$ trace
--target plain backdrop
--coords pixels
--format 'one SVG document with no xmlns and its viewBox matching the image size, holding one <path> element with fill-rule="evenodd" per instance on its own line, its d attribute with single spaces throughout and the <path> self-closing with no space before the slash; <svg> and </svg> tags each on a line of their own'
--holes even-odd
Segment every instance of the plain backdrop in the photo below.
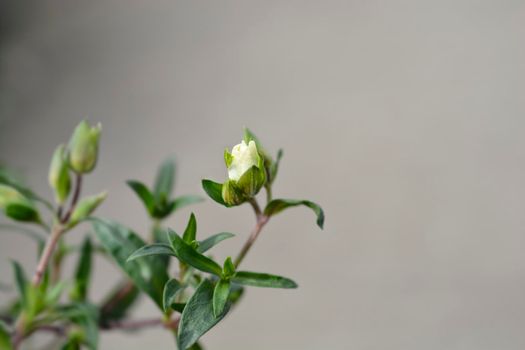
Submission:
<svg viewBox="0 0 525 350">
<path fill-rule="evenodd" d="M 316 228 L 314 215 L 307 209 L 292 209 L 271 221 L 245 261 L 245 269 L 279 273 L 294 278 L 301 287 L 295 290 L 250 289 L 239 307 L 202 339 L 209 349 L 283 349 L 516 350 L 525 348 L 525 43 L 525 1 L 258 1 L 14 1 L 3 1 L 0 58 L 0 161 L 20 171 L 38 192 L 51 197 L 46 178 L 50 157 L 56 145 L 67 141 L 73 128 L 83 118 L 104 124 L 98 169 L 85 179 L 84 195 L 108 189 L 110 195 L 97 214 L 123 222 L 145 236 L 150 224 L 141 205 L 124 181 L 131 178 L 152 182 L 157 165 L 170 154 L 178 159 L 177 194 L 202 194 L 200 178 L 225 179 L 222 152 L 242 140 L 242 126 L 249 126 L 272 152 L 283 146 L 285 153 L 274 191 L 276 196 L 311 199 L 323 205 L 327 216 L 324 232 Z M 239 234 L 214 251 L 219 261 L 238 252 L 254 222 L 249 206 L 226 209 L 210 201 L 179 212 L 166 223 L 181 231 L 191 211 L 197 214 L 200 238 L 223 230 Z M 170 334 L 158 328 L 137 332 L 105 332 L 101 338 L 101 349 L 171 349 L 174 343 Z M 9 259 L 19 259 L 30 272 L 35 268 L 35 244 L 25 237 L 3 232 L 0 237 L 0 281 L 12 283 Z M 97 302 L 121 275 L 112 264 L 98 259 L 90 296 Z M 156 317 L 159 313 L 146 297 L 133 312 L 134 319 Z M 86 225 L 69 234 L 66 240 L 78 243 L 90 228 Z M 65 273 L 71 270 L 76 260 L 70 259 Z M 35 340 L 27 349 L 45 344 Z M 5 303 L 12 294 L 1 294 Z"/>
</svg>

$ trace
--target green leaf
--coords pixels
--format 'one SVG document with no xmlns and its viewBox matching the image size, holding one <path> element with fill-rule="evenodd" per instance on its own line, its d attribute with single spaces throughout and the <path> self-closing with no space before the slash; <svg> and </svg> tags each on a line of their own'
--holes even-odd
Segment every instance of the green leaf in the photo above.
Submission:
<svg viewBox="0 0 525 350">
<path fill-rule="evenodd" d="M 80 255 L 76 270 L 73 288 L 71 292 L 70 296 L 73 301 L 85 301 L 87 297 L 87 292 L 90 279 L 92 261 L 92 257 L 93 247 L 90 238 L 86 237 L 82 246 Z"/>
<path fill-rule="evenodd" d="M 173 187 L 175 170 L 175 161 L 171 158 L 167 158 L 161 165 L 157 173 L 154 188 L 154 197 L 157 202 L 163 198 L 168 199 L 171 195 Z"/>
<path fill-rule="evenodd" d="M 155 243 L 148 245 L 144 246 L 135 251 L 128 257 L 127 261 L 129 262 L 141 257 L 156 255 L 165 255 L 176 256 L 173 250 L 169 245 L 162 243 Z"/>
<path fill-rule="evenodd" d="M 193 204 L 201 202 L 204 200 L 201 196 L 193 195 L 183 195 L 185 196 L 180 196 L 171 202 L 169 212 L 171 213 L 182 208 L 190 205 Z"/>
<path fill-rule="evenodd" d="M 186 303 L 172 303 L 171 305 L 171 309 L 178 312 L 182 314 L 184 309 L 186 305 Z"/>
<path fill-rule="evenodd" d="M 62 318 L 68 319 L 72 322 L 80 327 L 83 331 L 84 335 L 82 338 L 82 342 L 91 350 L 96 350 L 98 346 L 98 323 L 99 317 L 97 308 L 92 305 L 84 303 L 73 303 L 73 304 L 61 306 L 57 310 L 58 315 Z"/>
<path fill-rule="evenodd" d="M 195 216 L 192 212 L 190 218 L 187 225 L 183 235 L 183 239 L 186 243 L 190 244 L 192 242 L 196 239 L 197 224 Z"/>
<path fill-rule="evenodd" d="M 214 289 L 213 300 L 213 311 L 215 318 L 222 314 L 225 306 L 228 299 L 230 288 L 230 281 L 221 279 L 217 283 Z"/>
<path fill-rule="evenodd" d="M 47 293 L 45 297 L 45 305 L 50 306 L 56 305 L 59 300 L 63 290 L 64 290 L 66 286 L 66 282 L 59 282 L 51 288 Z"/>
<path fill-rule="evenodd" d="M 10 332 L 8 327 L 4 322 L 0 320 L 0 349 L 5 350 L 12 350 L 13 348 L 11 341 Z"/>
<path fill-rule="evenodd" d="M 191 346 L 204 334 L 219 322 L 228 313 L 229 307 L 227 304 L 221 315 L 215 317 L 213 313 L 213 303 L 214 285 L 208 280 L 203 280 L 195 292 L 186 305 L 182 314 L 179 329 L 179 334 L 178 338 L 180 349 L 187 349 Z"/>
<path fill-rule="evenodd" d="M 268 183 L 271 184 L 273 183 L 277 175 L 279 167 L 280 162 L 283 155 L 283 150 L 279 148 L 275 162 L 272 163 L 269 168 L 269 176 Z"/>
<path fill-rule="evenodd" d="M 259 273 L 244 271 L 238 271 L 231 277 L 231 281 L 239 284 L 253 286 L 257 287 L 280 288 L 290 289 L 293 288 L 297 288 L 297 284 L 293 280 L 280 276 L 263 273 Z"/>
<path fill-rule="evenodd" d="M 23 269 L 19 263 L 15 261 L 12 261 L 12 266 L 13 266 L 16 285 L 18 293 L 20 296 L 20 301 L 23 308 L 27 308 L 29 300 L 28 299 L 28 289 L 29 287 L 27 278 Z"/>
<path fill-rule="evenodd" d="M 183 285 L 181 285 L 179 281 L 173 278 L 169 280 L 168 280 L 165 285 L 163 295 L 163 304 L 164 312 L 166 313 L 171 309 L 171 305 L 175 303 L 176 298 L 180 292 L 184 289 Z"/>
<path fill-rule="evenodd" d="M 208 195 L 208 196 L 216 202 L 222 205 L 227 206 L 228 206 L 224 201 L 222 195 L 222 187 L 223 185 L 210 180 L 205 179 L 203 180 L 202 181 L 202 186 L 204 190 Z"/>
<path fill-rule="evenodd" d="M 193 344 L 190 348 L 187 349 L 190 350 L 201 350 L 205 349 L 198 343 Z"/>
<path fill-rule="evenodd" d="M 8 185 L 14 188 L 28 198 L 42 203 L 49 209 L 54 210 L 52 204 L 48 201 L 44 199 L 34 192 L 22 181 L 19 176 L 9 169 L 5 168 L 7 167 L 0 166 L 0 184 Z"/>
<path fill-rule="evenodd" d="M 128 257 L 135 251 L 145 245 L 144 241 L 132 231 L 121 225 L 112 221 L 93 218 L 92 222 L 95 233 L 104 247 L 118 265 L 133 281 L 140 289 L 150 296 L 161 310 L 163 306 L 162 297 L 165 283 L 169 279 L 167 271 L 167 267 L 161 259 L 157 256 L 149 256 L 139 259 L 127 262 Z"/>
<path fill-rule="evenodd" d="M 5 210 L 5 215 L 10 218 L 17 221 L 26 222 L 40 222 L 40 217 L 38 211 L 34 207 L 23 204 L 14 203 L 6 205 Z"/>
<path fill-rule="evenodd" d="M 199 242 L 197 250 L 198 252 L 203 253 L 207 251 L 222 241 L 226 239 L 234 237 L 235 235 L 231 233 L 226 232 L 222 232 L 213 235 Z"/>
<path fill-rule="evenodd" d="M 116 286 L 105 300 L 100 308 L 100 320 L 103 326 L 107 326 L 112 322 L 110 321 L 120 320 L 126 317 L 128 312 L 140 297 L 140 291 L 131 281 L 127 280 L 117 284 Z"/>
<path fill-rule="evenodd" d="M 142 183 L 138 181 L 133 180 L 129 180 L 126 182 L 131 189 L 132 189 L 141 200 L 144 206 L 147 210 L 150 215 L 154 214 L 153 213 L 154 203 L 154 199 L 153 195 L 147 187 Z"/>
<path fill-rule="evenodd" d="M 302 205 L 306 206 L 312 209 L 317 216 L 317 224 L 322 230 L 324 223 L 325 216 L 324 212 L 321 207 L 317 204 L 313 202 L 305 200 L 279 199 L 275 199 L 268 203 L 263 213 L 268 216 L 272 216 L 277 214 L 287 208 Z"/>
<path fill-rule="evenodd" d="M 179 260 L 199 270 L 221 276 L 222 269 L 216 262 L 209 258 L 201 254 L 194 249 L 189 245 L 172 230 L 168 229 L 168 236 L 175 254 Z"/>
</svg>

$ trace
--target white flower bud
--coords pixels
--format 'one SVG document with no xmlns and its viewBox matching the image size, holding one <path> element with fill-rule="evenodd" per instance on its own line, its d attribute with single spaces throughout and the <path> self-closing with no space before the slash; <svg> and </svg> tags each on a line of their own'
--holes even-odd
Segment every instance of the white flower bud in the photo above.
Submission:
<svg viewBox="0 0 525 350">
<path fill-rule="evenodd" d="M 238 181 L 244 173 L 254 166 L 259 166 L 259 156 L 256 145 L 254 141 L 250 141 L 247 145 L 245 141 L 243 141 L 237 145 L 232 148 L 231 158 L 229 162 L 228 173 L 229 179 L 234 181 Z"/>
</svg>

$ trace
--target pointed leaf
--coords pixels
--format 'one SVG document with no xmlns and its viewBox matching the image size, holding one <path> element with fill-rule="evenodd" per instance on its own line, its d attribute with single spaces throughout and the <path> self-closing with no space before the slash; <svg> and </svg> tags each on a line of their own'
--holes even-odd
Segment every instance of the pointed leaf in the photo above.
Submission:
<svg viewBox="0 0 525 350">
<path fill-rule="evenodd" d="M 75 301 L 85 301 L 87 296 L 87 288 L 88 288 L 91 270 L 92 258 L 92 250 L 93 252 L 91 241 L 87 236 L 82 246 L 81 250 L 81 254 L 78 263 L 75 275 L 74 285 L 71 294 L 71 299 Z"/>
<path fill-rule="evenodd" d="M 164 286 L 168 278 L 167 267 L 162 260 L 157 256 L 146 256 L 141 259 L 126 262 L 129 256 L 138 249 L 145 246 L 145 242 L 135 233 L 123 226 L 111 221 L 94 218 L 91 219 L 95 233 L 106 250 L 112 257 L 119 267 L 132 279 L 136 286 L 149 295 L 158 306 L 162 310 L 162 298 Z"/>
<path fill-rule="evenodd" d="M 200 241 L 197 250 L 198 252 L 203 253 L 207 251 L 222 241 L 226 239 L 234 237 L 235 235 L 231 233 L 226 232 L 222 232 L 211 236 L 204 240 Z"/>
<path fill-rule="evenodd" d="M 259 273 L 244 271 L 238 271 L 232 276 L 231 281 L 239 284 L 253 286 L 257 287 L 280 288 L 290 289 L 291 288 L 297 288 L 297 284 L 293 280 L 280 276 L 263 273 Z"/>
<path fill-rule="evenodd" d="M 324 222 L 325 217 L 324 212 L 321 207 L 317 204 L 313 202 L 305 200 L 279 199 L 275 199 L 268 203 L 263 213 L 268 216 L 272 216 L 277 214 L 287 208 L 302 205 L 306 206 L 312 209 L 317 216 L 317 224 L 322 230 Z"/>
<path fill-rule="evenodd" d="M 201 196 L 193 195 L 183 195 L 185 196 L 180 196 L 171 202 L 169 212 L 171 213 L 177 210 L 190 205 L 193 204 L 201 202 L 204 200 Z"/>
<path fill-rule="evenodd" d="M 231 257 L 228 257 L 225 261 L 223 265 L 223 275 L 228 278 L 234 275 L 236 270 L 235 266 L 232 261 Z"/>
<path fill-rule="evenodd" d="M 203 180 L 202 181 L 202 185 L 204 190 L 208 195 L 208 196 L 216 202 L 222 205 L 227 206 L 228 206 L 224 201 L 222 195 L 222 184 L 217 183 L 210 180 L 205 179 Z"/>
<path fill-rule="evenodd" d="M 171 309 L 171 305 L 175 303 L 176 298 L 180 292 L 184 289 L 183 285 L 180 284 L 178 280 L 177 280 L 173 278 L 169 280 L 168 280 L 165 285 L 163 295 L 163 306 L 165 314 L 169 310 Z"/>
<path fill-rule="evenodd" d="M 178 338 L 181 349 L 187 349 L 191 346 L 204 334 L 219 322 L 226 314 L 229 308 L 227 304 L 220 316 L 216 318 L 213 313 L 213 303 L 214 285 L 208 280 L 203 280 L 195 292 L 186 305 L 182 314 L 179 330 L 179 336 Z"/>
<path fill-rule="evenodd" d="M 157 201 L 163 197 L 167 200 L 171 195 L 173 187 L 175 171 L 175 161 L 171 158 L 167 158 L 161 165 L 158 171 L 154 187 L 154 194 L 156 201 Z"/>
<path fill-rule="evenodd" d="M 173 250 L 169 245 L 161 243 L 156 243 L 147 245 L 140 248 L 133 252 L 127 259 L 128 262 L 132 261 L 138 258 L 155 255 L 167 255 L 176 256 Z"/>
<path fill-rule="evenodd" d="M 197 224 L 195 216 L 192 212 L 190 218 L 186 227 L 185 231 L 183 235 L 183 240 L 187 243 L 189 244 L 196 239 Z"/>
<path fill-rule="evenodd" d="M 29 287 L 27 278 L 23 269 L 19 263 L 15 261 L 12 261 L 12 265 L 14 270 L 15 280 L 18 293 L 20 296 L 20 301 L 23 308 L 28 308 L 28 289 Z"/>
<path fill-rule="evenodd" d="M 229 280 L 224 280 L 220 279 L 217 283 L 214 290 L 213 299 L 213 312 L 215 317 L 219 316 L 223 311 L 225 306 L 228 299 L 230 288 L 230 284 Z"/>
<path fill-rule="evenodd" d="M 216 262 L 209 258 L 201 254 L 194 249 L 189 245 L 173 231 L 168 229 L 168 236 L 171 242 L 172 247 L 178 259 L 183 262 L 199 270 L 221 276 L 222 269 Z"/>
<path fill-rule="evenodd" d="M 2 321 L 0 319 L 0 349 L 5 350 L 12 350 L 13 348 L 11 341 L 11 338 L 9 329 L 6 324 Z"/>
<path fill-rule="evenodd" d="M 140 199 L 150 215 L 152 215 L 154 206 L 154 199 L 153 195 L 147 187 L 142 183 L 138 181 L 133 180 L 129 180 L 125 183 L 127 183 L 129 187 L 133 190 Z"/>
</svg>

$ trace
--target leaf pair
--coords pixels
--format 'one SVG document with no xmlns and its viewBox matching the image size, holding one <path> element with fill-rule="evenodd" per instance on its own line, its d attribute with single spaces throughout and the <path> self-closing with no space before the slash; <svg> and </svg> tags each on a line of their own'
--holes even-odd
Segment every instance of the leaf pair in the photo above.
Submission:
<svg viewBox="0 0 525 350">
<path fill-rule="evenodd" d="M 152 218 L 163 219 L 178 209 L 202 201 L 202 197 L 190 195 L 178 197 L 174 199 L 170 198 L 172 193 L 175 175 L 175 164 L 173 159 L 167 159 L 160 167 L 157 174 L 154 186 L 152 191 L 142 182 L 134 180 L 128 180 L 127 183 L 142 201 L 148 213 Z"/>
</svg>

